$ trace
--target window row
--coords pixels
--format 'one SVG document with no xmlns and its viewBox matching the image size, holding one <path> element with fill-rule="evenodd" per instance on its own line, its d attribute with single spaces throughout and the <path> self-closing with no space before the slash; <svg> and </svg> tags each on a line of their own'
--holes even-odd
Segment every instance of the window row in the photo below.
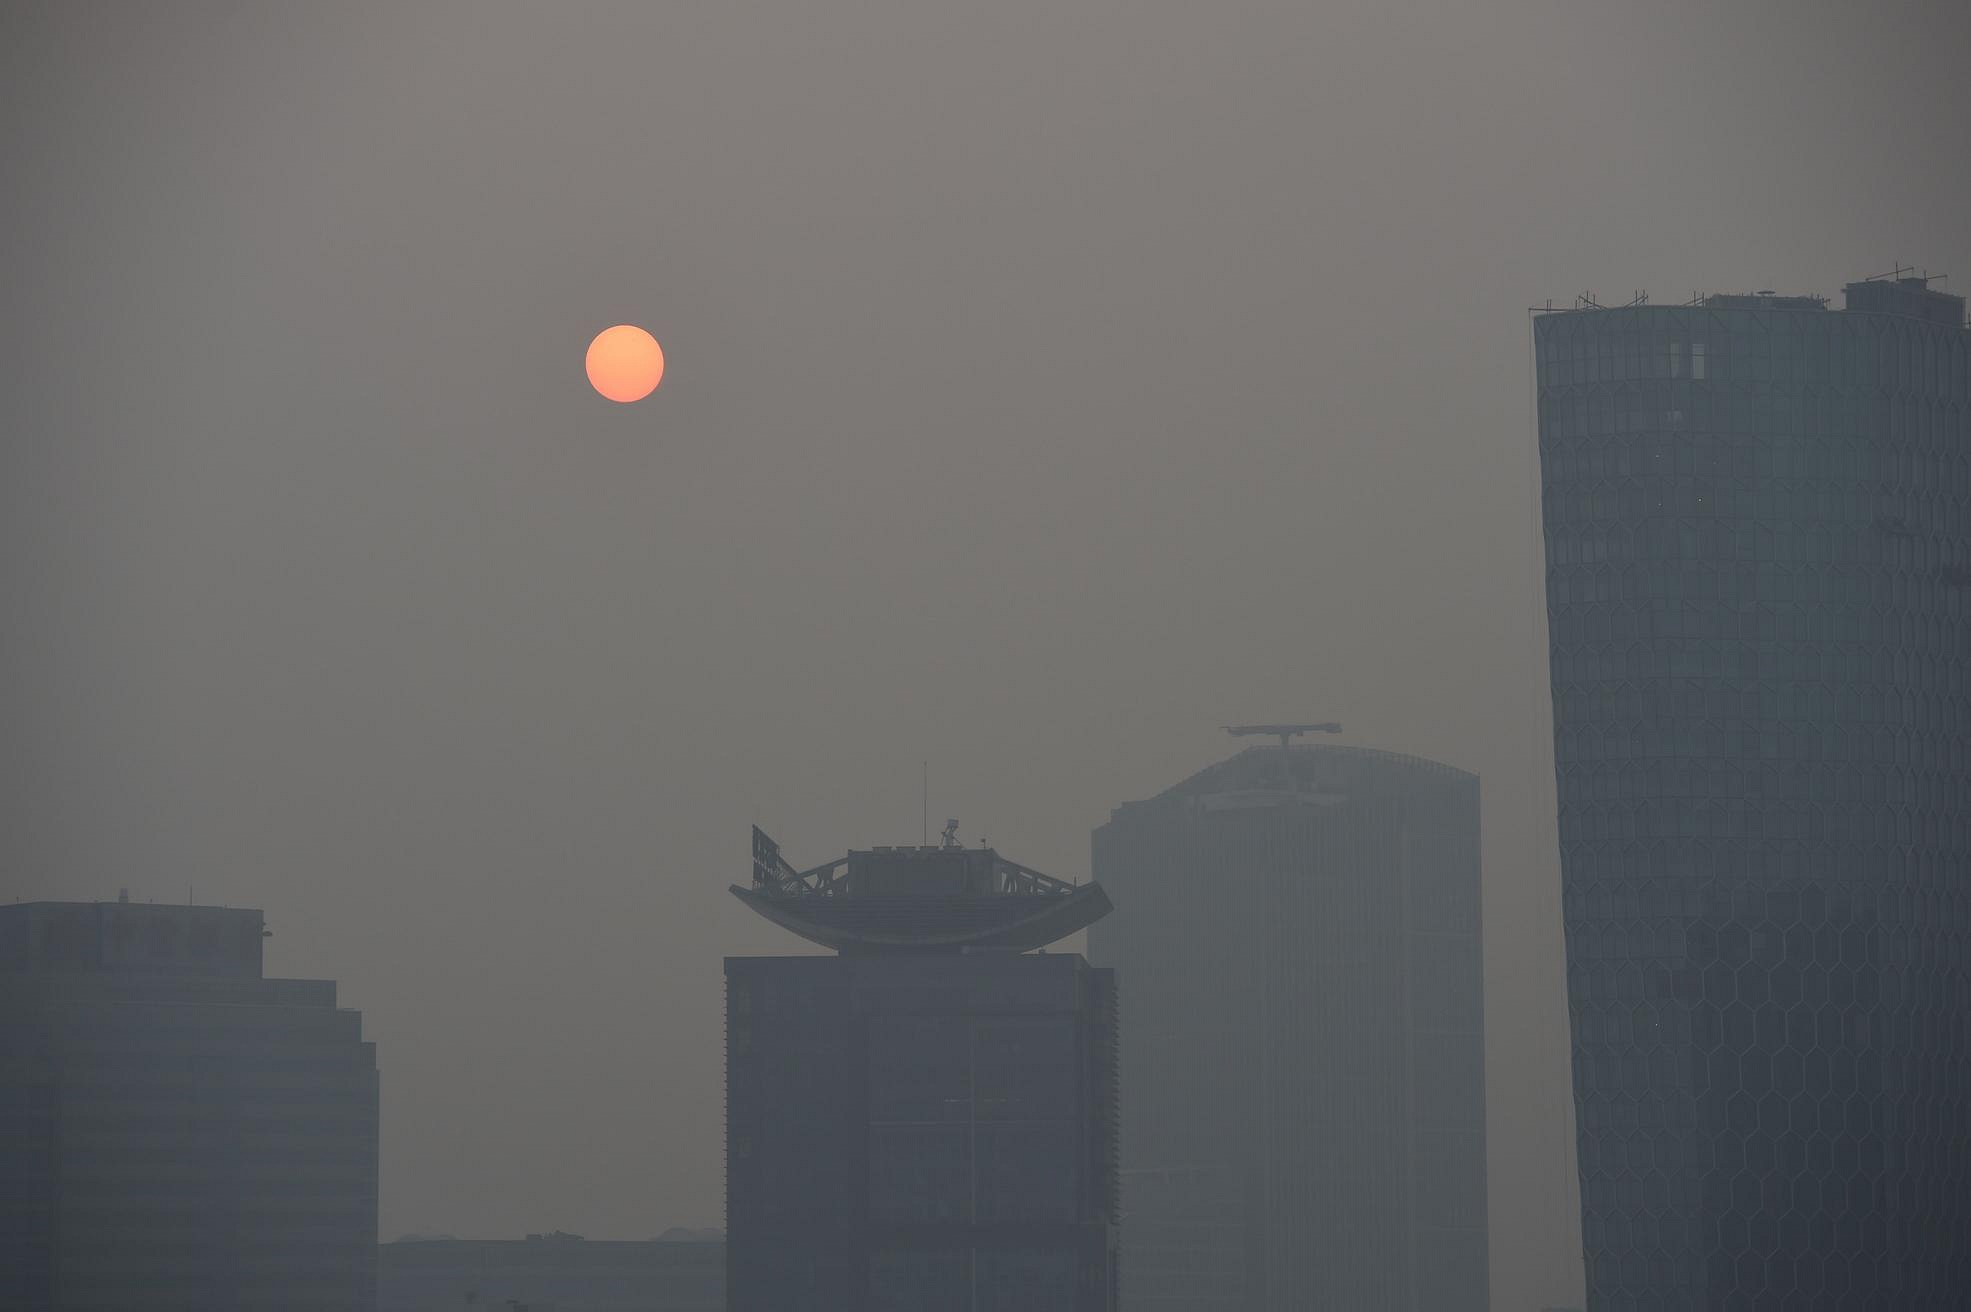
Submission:
<svg viewBox="0 0 1971 1312">
<path fill-rule="evenodd" d="M 1844 607 L 1855 622 L 1848 626 L 1853 633 L 1885 633 L 1905 619 L 1895 611 L 1911 612 L 1909 620 L 1959 630 L 1971 626 L 1971 588 L 1957 581 L 1957 570 L 1886 570 L 1808 567 L 1776 561 L 1716 562 L 1699 558 L 1694 560 L 1648 559 L 1586 563 L 1554 561 L 1549 567 L 1548 600 L 1555 608 L 1586 603 L 1720 601 L 1741 615 L 1757 615 L 1752 607 L 1765 607 L 1766 615 L 1791 618 L 1796 628 L 1814 624 L 1815 612 L 1783 609 L 1800 605 Z"/>
<path fill-rule="evenodd" d="M 1955 732 L 1953 725 L 1971 724 L 1971 700 L 1934 694 L 1913 687 L 1924 675 L 1926 662 L 1901 654 L 1884 662 L 1880 680 L 1862 682 L 1810 683 L 1771 681 L 1722 684 L 1704 680 L 1656 681 L 1589 690 L 1568 686 L 1554 690 L 1556 720 L 1563 730 L 1597 735 L 1645 718 L 1797 721 L 1808 731 L 1835 719 L 1901 727 L 1925 726 L 1944 733 Z"/>
<path fill-rule="evenodd" d="M 1880 319 L 1811 315 L 1678 319 L 1658 311 L 1651 318 L 1624 327 L 1603 321 L 1547 317 L 1536 322 L 1535 365 L 1542 385 L 1654 378 L 1711 378 L 1788 383 L 1823 379 L 1845 384 L 1920 387 L 1961 398 L 1971 386 L 1971 334 Z"/>
<path fill-rule="evenodd" d="M 1785 838 L 1862 843 L 1965 847 L 1966 825 L 1962 818 L 1943 819 L 1930 812 L 1859 809 L 1851 811 L 1820 809 L 1809 806 L 1777 808 L 1732 799 L 1691 804 L 1672 801 L 1614 805 L 1567 805 L 1563 790 L 1563 806 L 1558 820 L 1561 843 L 1593 840 L 1686 837 L 1777 839 Z"/>
<path fill-rule="evenodd" d="M 1571 807 L 1597 802 L 1652 800 L 1685 805 L 1701 800 L 1739 800 L 1765 802 L 1804 802 L 1852 806 L 1898 806 L 1914 810 L 1957 811 L 1968 808 L 1962 790 L 1967 778 L 1959 773 L 1918 779 L 1905 772 L 1869 768 L 1803 767 L 1780 771 L 1753 765 L 1685 758 L 1626 762 L 1620 766 L 1589 770 L 1568 770 L 1558 784 L 1561 804 Z M 1580 758 L 1568 756 L 1563 762 L 1570 765 Z"/>
<path fill-rule="evenodd" d="M 1847 412 L 1853 422 L 1809 427 L 1772 437 L 1680 432 L 1652 433 L 1617 441 L 1566 432 L 1563 425 L 1543 423 L 1540 449 L 1543 475 L 1550 484 L 1593 478 L 1709 475 L 1739 479 L 1824 480 L 1883 488 L 1909 494 L 1971 487 L 1971 453 L 1964 448 L 1971 407 L 1925 405 L 1884 400 Z M 1643 396 L 1635 408 L 1663 410 L 1680 398 Z M 1824 408 L 1810 404 L 1808 412 L 1825 417 Z"/>
<path fill-rule="evenodd" d="M 1934 567 L 1964 563 L 1962 539 L 1971 532 L 1971 501 L 1942 506 L 1929 513 L 1901 498 L 1868 489 L 1838 484 L 1762 485 L 1752 489 L 1725 481 L 1667 476 L 1663 478 L 1554 486 L 1542 493 L 1542 523 L 1549 540 L 1568 535 L 1632 535 L 1672 517 L 1718 524 L 1719 544 L 1714 552 L 1666 549 L 1665 556 L 1790 560 Z"/>
<path fill-rule="evenodd" d="M 1555 640 L 1550 653 L 1551 677 L 1557 685 L 1613 680 L 1727 678 L 1742 680 L 1785 679 L 1808 681 L 1875 681 L 1885 667 L 1885 659 L 1872 644 L 1858 644 L 1853 648 L 1801 648 L 1778 642 L 1702 639 L 1634 635 L 1617 644 L 1612 631 L 1601 640 L 1584 633 Z M 1967 683 L 1962 661 L 1943 660 L 1917 666 L 1909 683 L 1953 698 L 1966 695 Z M 1918 650 L 1940 650 L 1926 643 Z"/>
</svg>

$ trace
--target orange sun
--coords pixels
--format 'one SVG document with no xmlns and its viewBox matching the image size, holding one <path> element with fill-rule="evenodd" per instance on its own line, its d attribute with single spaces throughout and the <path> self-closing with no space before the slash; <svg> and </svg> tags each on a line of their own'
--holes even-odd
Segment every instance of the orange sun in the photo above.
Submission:
<svg viewBox="0 0 1971 1312">
<path fill-rule="evenodd" d="M 649 332 L 635 325 L 622 324 L 604 330 L 593 339 L 586 354 L 586 374 L 597 392 L 606 398 L 621 403 L 630 403 L 643 399 L 656 389 L 664 373 L 664 357 L 661 347 Z"/>
</svg>

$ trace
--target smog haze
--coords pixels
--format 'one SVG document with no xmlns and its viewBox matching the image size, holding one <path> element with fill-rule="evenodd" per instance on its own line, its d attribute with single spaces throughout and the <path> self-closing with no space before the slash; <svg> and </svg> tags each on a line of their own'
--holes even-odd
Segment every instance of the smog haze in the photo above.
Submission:
<svg viewBox="0 0 1971 1312">
<path fill-rule="evenodd" d="M 1966 6 L 1132 3 L 933 5 L 853 1 L 832 5 L 40 5 L 0 19 L 4 277 L 5 894 L 23 899 L 187 899 L 267 910 L 269 975 L 334 978 L 376 1042 L 383 1084 L 382 1234 L 643 1236 L 721 1222 L 721 957 L 801 950 L 730 897 L 757 822 L 800 864 L 918 837 L 928 816 L 1048 874 L 1085 879 L 1093 826 L 1238 748 L 1221 724 L 1338 718 L 1343 742 L 1420 754 L 1477 772 L 1484 791 L 1492 1296 L 1500 1309 L 1578 1301 L 1580 1285 L 1527 309 L 1756 289 L 1825 294 L 1903 260 L 1971 280 Z M 582 373 L 587 342 L 615 323 L 646 326 L 665 346 L 663 387 L 634 406 L 600 400 Z"/>
</svg>

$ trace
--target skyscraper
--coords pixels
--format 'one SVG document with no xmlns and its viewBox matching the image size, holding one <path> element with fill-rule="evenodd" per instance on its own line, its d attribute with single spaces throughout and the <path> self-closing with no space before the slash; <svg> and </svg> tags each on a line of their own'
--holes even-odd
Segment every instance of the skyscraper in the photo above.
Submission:
<svg viewBox="0 0 1971 1312">
<path fill-rule="evenodd" d="M 1589 1303 L 1592 1309 L 1959 1308 L 1971 1286 L 1971 1109 L 1965 1024 L 1971 957 L 1971 395 L 1963 301 L 1911 277 L 1851 283 L 1841 312 L 1815 297 L 1719 294 L 1682 306 L 1581 307 L 1535 319 L 1563 892 Z"/>
<path fill-rule="evenodd" d="M 1094 874 L 1113 894 L 1119 913 L 1090 928 L 1090 958 L 1129 979 L 1131 1040 L 1124 1054 L 1123 1187 L 1129 1307 L 1137 1312 L 1293 1312 L 1307 1308 L 1463 1312 L 1488 1306 L 1478 779 L 1470 773 L 1419 758 L 1353 747 L 1285 747 L 1245 750 L 1148 800 L 1120 806 L 1094 836 Z"/>
<path fill-rule="evenodd" d="M 1078 954 L 1031 953 L 1108 912 L 1099 885 L 1070 886 L 978 848 L 920 847 L 861 850 L 809 871 L 794 872 L 771 841 L 755 829 L 752 885 L 732 891 L 764 916 L 840 955 L 727 959 L 727 1306 L 738 1312 L 1115 1312 L 1116 1003 L 1113 971 L 1092 969 Z"/>
<path fill-rule="evenodd" d="M 360 1014 L 336 1007 L 333 981 L 262 979 L 263 916 L 254 910 L 122 903 L 29 903 L 0 906 L 0 1306 L 71 1311 L 144 1308 L 158 1312 L 243 1312 L 274 1307 L 312 1312 L 368 1312 L 375 1307 L 378 1091 L 373 1045 L 362 1040 Z"/>
</svg>

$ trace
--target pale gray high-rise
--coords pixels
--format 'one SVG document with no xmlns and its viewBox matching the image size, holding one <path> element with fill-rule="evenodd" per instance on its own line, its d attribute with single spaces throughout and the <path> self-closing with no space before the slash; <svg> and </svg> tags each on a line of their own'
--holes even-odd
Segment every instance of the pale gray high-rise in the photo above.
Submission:
<svg viewBox="0 0 1971 1312">
<path fill-rule="evenodd" d="M 1094 836 L 1094 869 L 1118 911 L 1089 930 L 1090 958 L 1132 980 L 1122 1086 L 1129 1092 L 1122 1127 L 1125 1307 L 1143 1312 L 1284 1312 L 1307 1308 L 1475 1312 L 1488 1306 L 1478 778 L 1432 761 L 1368 749 L 1326 746 L 1251 748 L 1146 801 L 1120 806 Z"/>
</svg>

